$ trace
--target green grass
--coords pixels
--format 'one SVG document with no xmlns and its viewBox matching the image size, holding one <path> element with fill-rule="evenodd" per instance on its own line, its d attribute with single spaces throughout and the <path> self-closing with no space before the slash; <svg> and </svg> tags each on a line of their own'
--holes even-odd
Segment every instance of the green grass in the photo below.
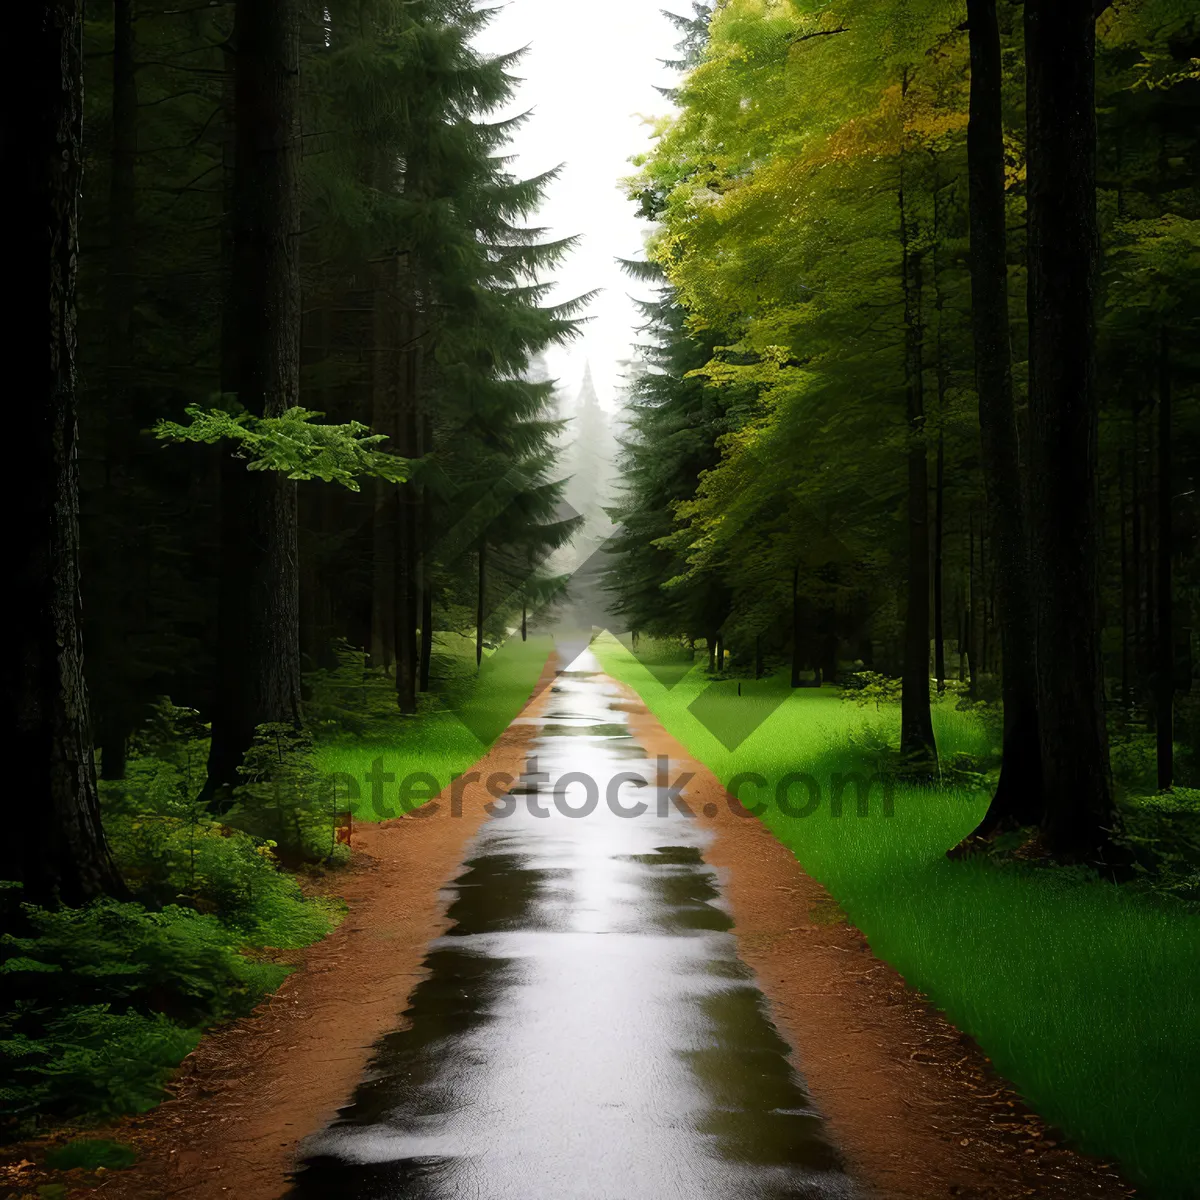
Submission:
<svg viewBox="0 0 1200 1200">
<path fill-rule="evenodd" d="M 316 758 L 321 771 L 342 776 L 339 792 L 357 821 L 371 822 L 402 814 L 399 791 L 404 780 L 411 780 L 408 803 L 410 809 L 445 786 L 475 763 L 490 747 L 530 697 L 554 644 L 549 636 L 531 636 L 527 643 L 513 637 L 487 655 L 477 676 L 472 640 L 451 634 L 438 635 L 437 674 L 442 677 L 439 689 L 419 714 L 409 719 L 397 718 L 395 729 L 385 736 L 341 737 L 319 744 Z"/>
<path fill-rule="evenodd" d="M 831 689 L 789 691 L 783 679 L 745 685 L 739 697 L 734 683 L 724 683 L 706 697 L 705 724 L 721 729 L 747 723 L 740 713 L 755 706 L 766 720 L 729 751 L 688 708 L 710 684 L 698 668 L 667 689 L 618 642 L 606 635 L 592 647 L 607 671 L 634 687 L 666 728 L 725 783 L 740 772 L 755 771 L 768 780 L 768 789 L 742 791 L 747 803 L 773 793 L 776 782 L 787 772 L 807 771 L 822 787 L 820 807 L 809 817 L 789 817 L 772 804 L 762 819 L 813 876 L 826 886 L 879 954 L 980 1044 L 996 1066 L 1043 1116 L 1083 1149 L 1114 1159 L 1149 1195 L 1176 1198 L 1200 1196 L 1194 1129 L 1200 1103 L 1200 918 L 1070 872 L 946 861 L 943 853 L 974 827 L 987 802 L 979 790 L 897 785 L 890 819 L 874 793 L 868 817 L 858 817 L 851 789 L 841 818 L 830 815 L 829 779 L 836 772 L 870 770 L 872 746 L 898 736 L 899 714 L 895 704 L 860 708 Z M 944 761 L 958 753 L 985 754 L 993 739 L 978 718 L 946 704 L 935 705 L 934 724 Z M 808 797 L 797 787 L 794 804 Z"/>
</svg>

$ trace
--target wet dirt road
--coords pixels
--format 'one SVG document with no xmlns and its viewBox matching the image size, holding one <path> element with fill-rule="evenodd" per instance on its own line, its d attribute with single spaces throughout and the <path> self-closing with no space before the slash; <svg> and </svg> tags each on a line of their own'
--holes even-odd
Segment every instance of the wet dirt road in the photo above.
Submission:
<svg viewBox="0 0 1200 1200">
<path fill-rule="evenodd" d="M 428 950 L 428 976 L 415 989 L 401 1029 L 379 1043 L 366 1078 L 334 1124 L 308 1141 L 289 1196 L 302 1200 L 751 1200 L 842 1200 L 856 1195 L 737 947 L 717 875 L 703 860 L 709 834 L 674 803 L 616 707 L 617 691 L 587 651 L 561 674 L 537 727 L 525 774 L 503 794 L 469 850 L 465 870 L 449 887 L 451 929 Z"/>
</svg>

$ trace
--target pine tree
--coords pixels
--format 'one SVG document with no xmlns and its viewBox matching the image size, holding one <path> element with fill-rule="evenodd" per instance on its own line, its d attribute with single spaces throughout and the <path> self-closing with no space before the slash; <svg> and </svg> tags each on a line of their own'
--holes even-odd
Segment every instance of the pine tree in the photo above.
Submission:
<svg viewBox="0 0 1200 1200">
<path fill-rule="evenodd" d="M 11 433 L 20 449 L 24 469 L 7 473 L 10 511 L 21 516 L 12 532 L 14 569 L 9 588 L 21 634 L 20 651 L 6 657 L 3 688 L 7 759 L 16 776 L 9 787 L 11 802 L 1 875 L 20 882 L 30 903 L 75 905 L 104 893 L 119 894 L 123 888 L 108 851 L 100 821 L 80 634 L 76 385 L 76 309 L 77 205 L 82 163 L 82 14 L 79 0 L 58 0 L 15 12 L 10 28 L 30 69 L 21 79 L 22 94 L 5 93 L 4 161 L 19 237 L 9 273 L 22 298 L 12 322 L 15 351 L 27 357 L 31 393 L 13 410 Z"/>
<path fill-rule="evenodd" d="M 298 251 L 299 215 L 298 139 L 299 106 L 298 9 L 294 0 L 263 5 L 254 0 L 239 0 L 235 7 L 234 58 L 235 163 L 231 189 L 232 259 L 223 314 L 222 340 L 231 346 L 222 353 L 232 366 L 231 388 L 240 407 L 255 416 L 278 417 L 299 401 L 300 300 Z M 241 760 L 260 724 L 300 724 L 300 682 L 296 484 L 278 471 L 251 472 L 227 454 L 221 470 L 221 548 L 217 627 L 218 659 L 207 792 L 235 785 Z"/>
</svg>

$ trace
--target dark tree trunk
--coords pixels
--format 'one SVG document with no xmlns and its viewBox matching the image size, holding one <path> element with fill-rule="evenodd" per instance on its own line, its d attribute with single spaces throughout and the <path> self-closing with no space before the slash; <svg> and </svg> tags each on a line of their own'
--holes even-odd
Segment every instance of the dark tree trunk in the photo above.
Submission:
<svg viewBox="0 0 1200 1200">
<path fill-rule="evenodd" d="M 135 254 L 137 123 L 138 98 L 136 76 L 133 0 L 113 0 L 114 35 L 112 75 L 112 155 L 108 210 L 109 240 L 105 298 L 107 323 L 106 418 L 109 427 L 117 427 L 121 436 L 127 436 L 126 424 L 131 420 L 132 366 L 132 317 L 134 304 Z"/>
<path fill-rule="evenodd" d="M 422 580 L 421 599 L 421 633 L 419 689 L 423 692 L 428 692 L 430 688 L 431 663 L 433 639 L 433 615 L 432 592 L 430 581 L 427 576 Z"/>
<path fill-rule="evenodd" d="M 920 767 L 936 765 L 937 757 L 929 697 L 930 605 L 930 550 L 928 469 L 923 388 L 923 354 L 920 303 L 920 258 L 911 252 L 903 170 L 898 194 L 902 261 L 901 273 L 904 298 L 906 411 L 909 441 L 907 457 L 908 495 L 908 571 L 902 678 L 901 754 L 911 764 Z"/>
<path fill-rule="evenodd" d="M 1025 7 L 1028 131 L 1028 231 L 1031 452 L 1030 543 L 1036 629 L 1038 704 L 1045 813 L 1042 826 L 1050 850 L 1067 861 L 1105 858 L 1118 818 L 1113 796 L 1105 721 L 1099 614 L 1097 453 L 1098 409 L 1095 381 L 1095 314 L 1098 243 L 1095 185 L 1096 127 L 1094 104 L 1095 0 L 1027 0 Z"/>
<path fill-rule="evenodd" d="M 1129 583 L 1128 522 L 1128 509 L 1126 487 L 1126 451 L 1122 448 L 1118 453 L 1118 479 L 1120 534 L 1121 625 L 1121 673 L 1120 686 L 1121 704 L 1124 715 L 1128 719 L 1131 700 L 1131 665 L 1130 661 L 1131 639 L 1130 607 L 1132 590 Z"/>
<path fill-rule="evenodd" d="M 7 434 L 19 450 L 20 466 L 5 472 L 10 566 L 7 592 L 16 640 L 4 658 L 2 727 L 9 778 L 0 877 L 23 882 L 25 901 L 76 905 L 101 894 L 123 894 L 122 884 L 107 847 L 100 820 L 81 647 L 76 422 L 76 313 L 77 205 L 82 173 L 82 15 L 79 0 L 46 0 L 41 4 L 19 5 L 7 14 L 7 32 L 26 69 L 6 71 L 2 145 L 10 227 L 17 232 L 9 247 L 7 282 L 17 300 L 8 317 L 9 348 L 23 366 L 21 402 L 8 405 Z"/>
<path fill-rule="evenodd" d="M 337 642 L 341 631 L 335 619 L 333 599 L 329 577 L 329 548 L 345 518 L 344 506 L 335 489 L 311 485 L 298 493 L 300 524 L 300 600 L 302 665 L 307 669 L 335 669 L 338 665 Z M 329 306 L 321 305 L 310 314 L 304 325 L 312 333 L 302 346 L 311 352 L 301 365 L 329 363 L 331 347 L 331 323 Z M 329 386 L 318 388 L 317 403 L 321 411 L 328 412 L 336 402 Z"/>
<path fill-rule="evenodd" d="M 832 605 L 825 608 L 823 626 L 818 650 L 817 675 L 820 682 L 831 683 L 835 682 L 838 674 L 839 644 L 837 629 L 837 611 Z"/>
<path fill-rule="evenodd" d="M 372 589 L 370 659 L 373 667 L 387 672 L 395 661 L 397 615 L 396 593 L 397 571 L 398 502 L 396 485 L 378 479 L 374 484 L 374 509 L 372 523 Z M 401 342 L 396 305 L 397 270 L 395 257 L 389 256 L 377 266 L 372 305 L 371 394 L 371 429 L 394 440 L 397 434 L 397 398 L 400 385 L 399 347 Z"/>
<path fill-rule="evenodd" d="M 939 696 L 945 693 L 946 671 L 944 615 L 944 509 L 945 487 L 944 471 L 945 463 L 944 432 L 939 429 L 936 459 L 935 490 L 935 513 L 933 586 L 935 674 Z"/>
<path fill-rule="evenodd" d="M 420 604 L 420 554 L 419 531 L 420 499 L 414 487 L 406 485 L 397 489 L 398 535 L 396 550 L 396 685 L 399 708 L 405 714 L 415 713 L 419 671 L 417 630 Z M 411 459 L 419 456 L 419 421 L 417 403 L 420 381 L 420 359 L 415 337 L 416 323 L 413 309 L 408 305 L 402 323 L 402 354 L 398 411 L 396 452 Z"/>
<path fill-rule="evenodd" d="M 422 485 L 420 491 L 420 533 L 421 541 L 420 608 L 419 690 L 426 693 L 429 689 L 433 640 L 433 608 L 432 579 L 433 561 L 431 552 L 432 534 L 432 507 L 428 490 Z M 432 421 L 426 404 L 420 415 L 420 452 L 423 457 L 433 451 Z"/>
<path fill-rule="evenodd" d="M 790 686 L 795 689 L 801 686 L 800 674 L 802 667 L 801 653 L 802 645 L 801 614 L 799 600 L 799 566 L 793 570 L 792 591 L 792 645 Z"/>
<path fill-rule="evenodd" d="M 298 148 L 299 90 L 296 0 L 238 0 L 235 10 L 234 39 L 235 164 L 232 191 L 232 258 L 222 332 L 229 339 L 228 366 L 240 404 L 252 414 L 274 416 L 299 402 Z M 218 669 L 206 794 L 238 783 L 237 769 L 259 723 L 300 724 L 299 613 L 296 486 L 279 472 L 246 470 L 244 464 L 226 455 L 222 472 L 222 542 L 218 610 Z"/>
<path fill-rule="evenodd" d="M 1168 331 L 1164 325 L 1160 334 L 1159 364 L 1158 477 L 1157 583 L 1158 612 L 1156 634 L 1156 735 L 1157 781 L 1159 790 L 1169 790 L 1173 784 L 1173 745 L 1174 653 L 1172 559 L 1173 540 L 1172 519 L 1172 408 L 1170 347 Z"/>
<path fill-rule="evenodd" d="M 483 649 L 484 622 L 486 613 L 486 539 L 480 545 L 478 553 L 477 603 L 476 616 L 476 652 L 477 668 L 481 666 Z"/>
<path fill-rule="evenodd" d="M 1029 556 L 1011 368 L 1006 244 L 1001 47 L 996 0 L 968 0 L 971 78 L 968 150 L 973 335 L 980 420 L 982 470 L 996 558 L 995 591 L 1002 648 L 1003 756 L 999 783 L 977 835 L 1039 823 L 1043 814 L 1035 668 L 1033 607 L 1029 586 Z"/>
<path fill-rule="evenodd" d="M 960 683 L 967 683 L 967 666 L 968 626 L 967 612 L 963 594 L 964 590 L 961 583 L 955 593 L 956 614 L 955 612 L 958 662 L 958 677 Z"/>
<path fill-rule="evenodd" d="M 977 699 L 977 682 L 979 653 L 978 622 L 978 589 L 976 585 L 976 546 L 974 513 L 969 517 L 966 623 L 967 668 L 969 697 L 973 700 Z"/>
<path fill-rule="evenodd" d="M 1141 399 L 1135 389 L 1131 402 L 1131 519 L 1132 639 L 1134 679 L 1132 690 L 1135 704 L 1139 702 L 1145 670 L 1146 623 L 1145 619 L 1143 576 L 1143 523 L 1141 497 L 1140 442 L 1140 419 Z"/>
<path fill-rule="evenodd" d="M 125 721 L 115 714 L 112 719 L 99 718 L 96 722 L 97 728 L 96 744 L 100 752 L 100 762 L 99 775 L 103 781 L 119 781 L 125 778 L 127 764 L 129 731 Z"/>
<path fill-rule="evenodd" d="M 763 670 L 763 661 L 761 639 L 761 635 L 756 635 L 755 642 L 754 676 L 756 680 L 762 677 Z"/>
<path fill-rule="evenodd" d="M 944 609 L 944 535 L 945 513 L 945 403 L 948 387 L 948 373 L 944 339 L 944 300 L 939 263 L 939 251 L 942 245 L 942 231 L 937 182 L 935 177 L 933 201 L 933 278 L 936 320 L 936 377 L 938 434 L 935 461 L 935 504 L 933 546 L 933 611 L 934 671 L 938 696 L 944 696 L 946 674 Z"/>
<path fill-rule="evenodd" d="M 977 593 L 979 605 L 979 670 L 981 675 L 988 675 L 991 661 L 991 619 L 990 604 L 991 590 L 989 584 L 988 529 L 988 510 L 985 502 L 979 526 L 978 548 L 979 558 L 979 589 Z"/>
<path fill-rule="evenodd" d="M 109 514 L 108 529 L 118 533 L 106 539 L 100 593 L 100 616 L 94 609 L 88 632 L 91 664 L 90 679 L 101 760 L 101 777 L 108 781 L 125 777 L 125 742 L 138 717 L 130 683 L 130 634 L 145 627 L 144 590 L 136 584 L 136 563 L 145 561 L 144 548 L 139 546 L 141 522 L 131 503 L 131 431 L 137 428 L 133 405 L 133 362 L 132 321 L 135 299 L 137 108 L 134 14 L 132 0 L 113 0 L 113 22 L 111 163 L 108 204 L 108 244 L 105 268 L 106 361 L 104 366 L 103 449 L 105 470 L 104 505 Z"/>
</svg>

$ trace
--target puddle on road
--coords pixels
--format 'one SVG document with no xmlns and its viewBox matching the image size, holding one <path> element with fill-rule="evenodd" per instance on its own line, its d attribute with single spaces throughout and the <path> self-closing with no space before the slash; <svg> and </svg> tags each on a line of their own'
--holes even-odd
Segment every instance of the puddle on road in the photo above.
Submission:
<svg viewBox="0 0 1200 1200">
<path fill-rule="evenodd" d="M 661 816 L 653 787 L 623 786 L 620 803 L 649 802 L 638 818 L 617 816 L 605 802 L 609 781 L 623 771 L 655 781 L 655 766 L 632 741 L 613 692 L 589 652 L 557 677 L 555 707 L 541 718 L 527 773 L 512 789 L 511 813 L 487 821 L 473 843 L 464 872 L 448 887 L 450 930 L 429 947 L 428 976 L 414 989 L 404 1028 L 378 1043 L 368 1074 L 333 1125 L 309 1140 L 289 1196 L 301 1200 L 845 1200 L 855 1196 L 748 968 L 739 960 L 717 874 L 704 860 L 707 832 L 673 807 Z M 570 772 L 584 772 L 596 782 L 600 803 L 584 818 L 564 816 L 554 805 L 554 781 Z M 566 806 L 583 807 L 585 786 L 577 781 L 563 792 Z M 534 769 L 550 782 L 527 778 Z"/>
</svg>

